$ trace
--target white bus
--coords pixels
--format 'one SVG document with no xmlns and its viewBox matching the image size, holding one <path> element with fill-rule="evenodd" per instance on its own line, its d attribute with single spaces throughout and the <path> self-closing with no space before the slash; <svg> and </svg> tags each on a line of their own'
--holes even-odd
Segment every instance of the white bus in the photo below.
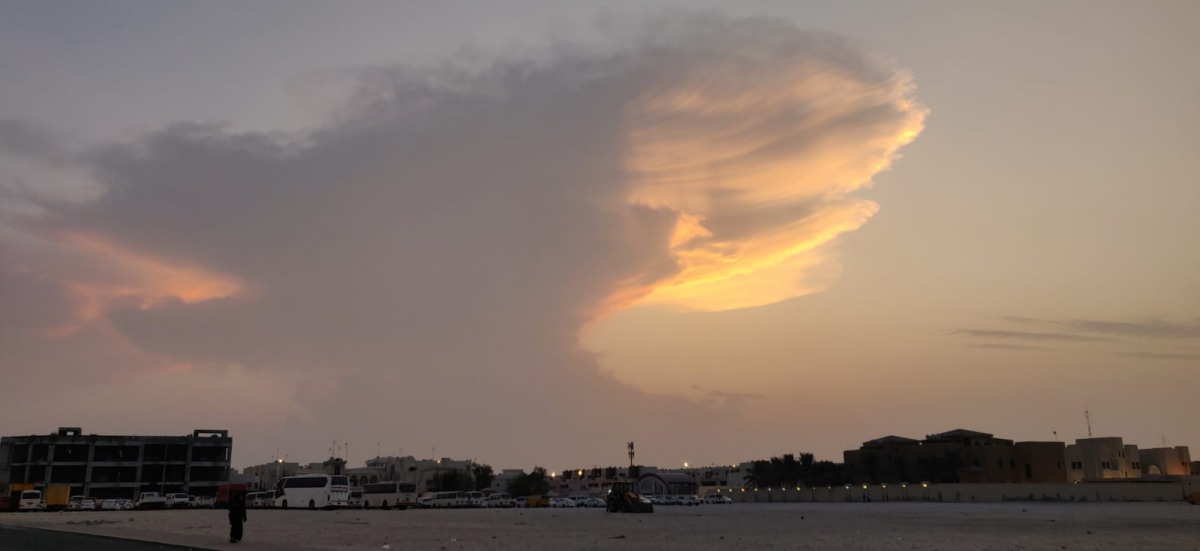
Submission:
<svg viewBox="0 0 1200 551">
<path fill-rule="evenodd" d="M 277 484 L 274 492 L 275 498 L 275 507 L 286 508 L 292 507 L 314 509 L 321 508 L 344 507 L 348 506 L 349 490 L 349 484 L 348 477 L 339 475 L 313 474 L 287 477 L 280 480 Z"/>
<path fill-rule="evenodd" d="M 415 506 L 417 500 L 416 485 L 412 483 L 394 482 L 384 482 L 372 484 L 363 484 L 362 489 L 362 504 L 364 508 L 380 507 L 384 509 L 395 507 L 402 509 Z"/>
<path fill-rule="evenodd" d="M 429 508 L 454 508 L 466 506 L 466 492 L 448 491 L 446 492 L 439 492 L 427 493 L 421 497 L 420 503 L 422 507 Z"/>
</svg>

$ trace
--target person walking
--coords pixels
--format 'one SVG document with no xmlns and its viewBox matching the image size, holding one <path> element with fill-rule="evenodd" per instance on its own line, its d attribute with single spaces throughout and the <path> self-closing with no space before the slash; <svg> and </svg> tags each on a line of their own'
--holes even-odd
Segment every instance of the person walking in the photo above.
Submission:
<svg viewBox="0 0 1200 551">
<path fill-rule="evenodd" d="M 229 509 L 228 513 L 230 525 L 230 542 L 235 543 L 241 541 L 243 534 L 243 523 L 247 520 L 245 496 L 245 492 L 231 492 L 229 503 Z"/>
</svg>

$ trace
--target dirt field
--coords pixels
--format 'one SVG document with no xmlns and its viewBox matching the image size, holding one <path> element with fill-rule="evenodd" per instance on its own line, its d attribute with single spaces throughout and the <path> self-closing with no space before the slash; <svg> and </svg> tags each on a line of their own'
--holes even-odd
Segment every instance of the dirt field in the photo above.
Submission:
<svg viewBox="0 0 1200 551">
<path fill-rule="evenodd" d="M 282 550 L 286 549 L 337 550 L 421 549 L 453 551 L 467 549 L 614 549 L 618 550 L 707 549 L 1200 549 L 1200 507 L 1179 503 L 1113 503 L 1071 504 L 1021 503 L 984 504 L 876 503 L 875 504 L 759 504 L 689 507 L 661 507 L 651 515 L 606 514 L 602 509 L 344 511 L 250 510 L 245 539 L 240 544 L 227 543 L 228 524 L 224 510 L 11 514 L 0 515 L 0 524 L 72 531 L 193 546 L 208 549 Z"/>
</svg>

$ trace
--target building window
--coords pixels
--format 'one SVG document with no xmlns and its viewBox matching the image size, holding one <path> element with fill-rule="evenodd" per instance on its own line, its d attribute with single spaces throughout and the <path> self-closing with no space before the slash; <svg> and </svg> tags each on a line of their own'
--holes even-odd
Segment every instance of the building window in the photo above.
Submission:
<svg viewBox="0 0 1200 551">
<path fill-rule="evenodd" d="M 1101 467 L 1102 465 L 1102 469 L 1109 470 L 1111 469 L 1111 462 L 1107 461 L 1103 461 Z"/>
</svg>

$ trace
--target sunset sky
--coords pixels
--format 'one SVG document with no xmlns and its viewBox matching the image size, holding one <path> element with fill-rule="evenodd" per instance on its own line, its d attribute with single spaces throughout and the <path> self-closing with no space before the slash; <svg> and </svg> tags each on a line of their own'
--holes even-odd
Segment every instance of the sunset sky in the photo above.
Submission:
<svg viewBox="0 0 1200 551">
<path fill-rule="evenodd" d="M 476 459 L 500 467 L 621 465 L 627 440 L 637 442 L 639 463 L 661 466 L 723 464 L 804 450 L 834 461 L 863 441 L 890 434 L 916 437 L 962 427 L 1016 440 L 1073 440 L 1092 432 L 1142 446 L 1200 445 L 1194 405 L 1200 382 L 1200 45 L 1197 2 L 447 2 L 70 2 L 11 1 L 0 4 L 0 210 L 0 435 L 46 434 L 63 425 L 98 434 L 180 434 L 227 427 L 235 440 L 234 466 L 324 459 L 335 441 L 354 466 L 379 453 Z"/>
</svg>

